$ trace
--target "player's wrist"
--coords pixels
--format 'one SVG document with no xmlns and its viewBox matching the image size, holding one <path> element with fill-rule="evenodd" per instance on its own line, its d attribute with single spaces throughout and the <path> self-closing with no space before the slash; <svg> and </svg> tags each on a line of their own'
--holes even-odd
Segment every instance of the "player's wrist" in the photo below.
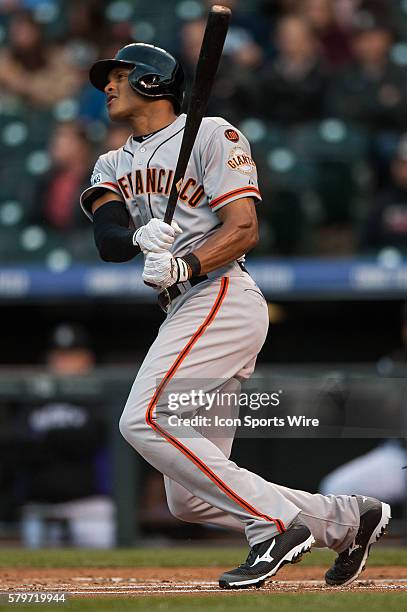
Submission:
<svg viewBox="0 0 407 612">
<path fill-rule="evenodd" d="M 195 277 L 200 276 L 201 270 L 201 264 L 199 259 L 194 253 L 189 253 L 181 258 L 177 258 L 183 260 L 187 267 L 188 271 L 188 279 Z"/>
<path fill-rule="evenodd" d="M 132 240 L 133 245 L 140 248 L 141 250 L 140 242 L 139 244 L 138 238 L 143 229 L 143 227 L 140 227 L 133 233 Z"/>
</svg>

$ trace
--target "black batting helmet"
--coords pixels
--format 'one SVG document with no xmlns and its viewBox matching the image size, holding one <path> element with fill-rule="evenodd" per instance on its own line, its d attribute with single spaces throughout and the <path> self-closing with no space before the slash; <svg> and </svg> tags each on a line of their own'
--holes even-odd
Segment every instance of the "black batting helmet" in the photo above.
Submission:
<svg viewBox="0 0 407 612">
<path fill-rule="evenodd" d="M 153 98 L 170 98 L 174 104 L 175 112 L 179 112 L 182 104 L 184 93 L 184 74 L 180 63 L 168 52 L 153 45 L 142 43 L 132 43 L 119 50 L 114 59 L 99 60 L 91 67 L 89 77 L 92 84 L 103 92 L 108 82 L 108 75 L 112 69 L 122 66 L 132 68 L 128 76 L 130 86 L 141 95 Z"/>
</svg>

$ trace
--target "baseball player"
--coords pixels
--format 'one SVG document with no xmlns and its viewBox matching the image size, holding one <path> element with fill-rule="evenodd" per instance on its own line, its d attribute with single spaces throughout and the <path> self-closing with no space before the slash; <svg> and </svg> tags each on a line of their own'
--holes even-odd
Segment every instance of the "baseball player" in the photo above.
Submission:
<svg viewBox="0 0 407 612">
<path fill-rule="evenodd" d="M 251 375 L 268 330 L 268 312 L 265 298 L 243 265 L 244 255 L 257 243 L 258 234 L 255 204 L 261 199 L 249 144 L 243 134 L 222 118 L 207 117 L 202 122 L 179 193 L 174 222 L 169 226 L 163 220 L 186 118 L 180 111 L 183 98 L 183 71 L 177 60 L 163 49 L 137 42 L 120 49 L 115 58 L 96 62 L 89 71 L 92 84 L 105 93 L 109 117 L 114 121 L 127 122 L 134 133 L 120 149 L 101 155 L 96 164 L 89 188 L 81 195 L 81 207 L 93 222 L 95 242 L 103 261 L 124 262 L 144 253 L 143 280 L 156 288 L 159 303 L 167 314 L 134 382 L 119 424 L 122 435 L 150 464 L 163 473 L 170 512 L 183 521 L 213 524 L 245 533 L 251 549 L 245 563 L 221 576 L 218 583 L 225 588 L 242 588 L 263 583 L 283 565 L 297 560 L 314 545 L 338 551 L 338 559 L 325 576 L 329 584 L 342 585 L 350 583 L 363 570 L 371 544 L 379 538 L 390 519 L 390 506 L 372 498 L 312 494 L 273 484 L 229 460 L 234 432 L 219 438 L 211 431 L 186 421 L 174 426 L 165 393 L 171 384 L 200 382 L 205 391 L 221 390 L 238 393 L 241 382 Z M 225 416 L 236 414 L 237 406 L 219 404 L 215 409 Z M 181 416 L 195 412 L 189 404 L 181 406 Z"/>
</svg>

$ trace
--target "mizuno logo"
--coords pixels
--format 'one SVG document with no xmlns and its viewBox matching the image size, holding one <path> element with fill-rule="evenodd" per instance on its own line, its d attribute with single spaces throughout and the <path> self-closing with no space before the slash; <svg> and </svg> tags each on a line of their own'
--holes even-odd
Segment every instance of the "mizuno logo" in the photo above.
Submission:
<svg viewBox="0 0 407 612">
<path fill-rule="evenodd" d="M 254 562 L 251 566 L 252 567 L 261 562 L 271 562 L 275 559 L 270 555 L 271 550 L 274 548 L 275 544 L 275 540 L 274 539 L 272 543 L 270 546 L 262 556 L 257 556 L 256 560 Z"/>
</svg>

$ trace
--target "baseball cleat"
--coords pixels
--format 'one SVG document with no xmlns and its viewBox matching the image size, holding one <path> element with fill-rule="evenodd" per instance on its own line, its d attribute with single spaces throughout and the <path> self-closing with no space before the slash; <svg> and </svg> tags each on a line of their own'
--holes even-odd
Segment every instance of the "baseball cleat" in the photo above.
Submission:
<svg viewBox="0 0 407 612">
<path fill-rule="evenodd" d="M 333 566 L 326 572 L 325 576 L 326 584 L 332 586 L 347 586 L 357 578 L 364 569 L 370 550 L 371 545 L 380 539 L 385 534 L 385 530 L 391 518 L 391 509 L 389 505 L 371 497 L 360 496 L 356 496 L 359 507 L 360 515 L 360 525 L 354 541 L 347 549 L 338 555 Z"/>
<path fill-rule="evenodd" d="M 252 547 L 246 561 L 237 568 L 224 573 L 219 579 L 219 587 L 230 589 L 240 589 L 254 586 L 259 587 L 269 578 L 275 575 L 283 565 L 300 561 L 303 553 L 310 552 L 312 545 L 315 541 L 309 529 L 304 524 L 296 523 L 285 532 Z"/>
</svg>

